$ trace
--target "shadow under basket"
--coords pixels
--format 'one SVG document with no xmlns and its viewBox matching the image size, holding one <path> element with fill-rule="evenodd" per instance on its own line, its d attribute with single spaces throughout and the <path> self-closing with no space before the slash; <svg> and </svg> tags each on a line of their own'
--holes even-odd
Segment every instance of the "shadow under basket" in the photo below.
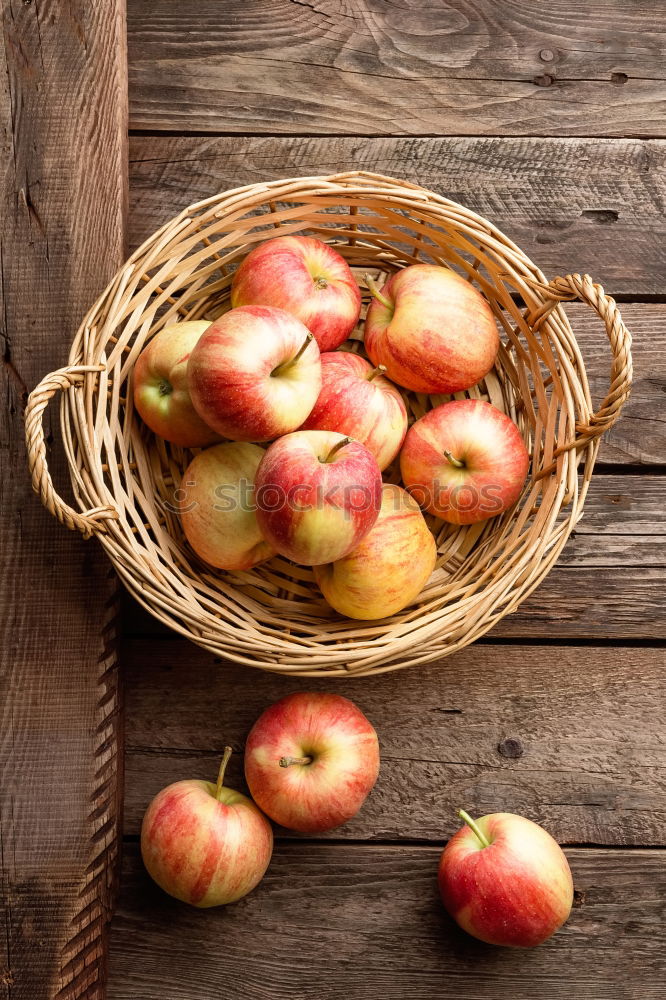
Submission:
<svg viewBox="0 0 666 1000">
<path fill-rule="evenodd" d="M 616 421 L 631 385 L 630 337 L 613 300 L 588 277 L 572 274 L 549 282 L 521 250 L 486 220 L 459 205 L 410 183 L 360 171 L 329 176 L 289 179 L 239 188 L 191 206 L 153 235 L 129 259 L 87 315 L 72 344 L 68 366 L 46 376 L 29 397 L 26 414 L 27 445 L 33 485 L 48 509 L 67 527 L 98 537 L 128 589 L 157 619 L 211 652 L 247 665 L 303 676 L 366 675 L 439 659 L 473 642 L 519 606 L 546 576 L 581 515 L 602 433 Z M 277 557 L 247 572 L 216 571 L 199 561 L 185 542 L 176 512 L 181 475 L 193 454 L 151 435 L 133 410 L 131 384 L 133 365 L 148 340 L 170 321 L 215 318 L 229 308 L 229 289 L 235 265 L 260 241 L 293 233 L 306 233 L 331 242 L 355 270 L 367 308 L 366 271 L 378 279 L 412 263 L 434 263 L 450 267 L 469 279 L 487 297 L 503 336 L 494 371 L 466 393 L 456 394 L 489 400 L 517 422 L 531 456 L 531 471 L 518 503 L 502 515 L 477 525 L 460 527 L 428 518 L 438 546 L 437 568 L 417 600 L 398 615 L 365 623 L 340 617 L 323 601 L 310 570 Z M 605 326 L 611 349 L 610 390 L 595 413 L 583 361 L 562 303 L 576 298 L 592 306 Z M 77 509 L 58 497 L 48 472 L 42 413 L 56 391 L 61 389 L 61 427 Z M 405 393 L 411 420 L 448 398 Z M 362 322 L 345 348 L 362 351 Z"/>
</svg>

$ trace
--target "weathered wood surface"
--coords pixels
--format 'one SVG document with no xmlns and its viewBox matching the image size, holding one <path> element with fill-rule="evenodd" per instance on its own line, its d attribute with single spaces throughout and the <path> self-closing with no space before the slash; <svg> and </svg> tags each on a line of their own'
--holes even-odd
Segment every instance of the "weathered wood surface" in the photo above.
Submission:
<svg viewBox="0 0 666 1000">
<path fill-rule="evenodd" d="M 137 835 L 146 805 L 162 786 L 185 777 L 213 778 L 223 746 L 230 744 L 236 751 L 229 766 L 229 784 L 242 786 L 242 756 L 245 738 L 257 716 L 271 703 L 294 690 L 333 690 L 353 699 L 371 719 L 380 736 L 382 763 L 379 781 L 361 812 L 348 824 L 331 833 L 332 838 L 357 839 L 441 841 L 453 831 L 458 807 L 479 814 L 497 811 L 516 811 L 544 824 L 561 843 L 661 846 L 666 816 L 666 727 L 662 713 L 666 692 L 665 657 L 662 649 L 477 645 L 431 666 L 370 678 L 336 682 L 275 676 L 224 663 L 180 639 L 166 642 L 133 641 L 125 652 L 127 718 L 125 831 Z"/>
<path fill-rule="evenodd" d="M 124 891 L 112 929 L 110 1000 L 209 1000 L 379 1000 L 438 1000 L 445 998 L 508 1000 L 662 1000 L 665 995 L 663 902 L 666 891 L 666 869 L 663 852 L 573 849 L 567 851 L 579 897 L 568 923 L 549 942 L 531 952 L 492 948 L 465 935 L 446 914 L 437 897 L 436 875 L 439 852 L 437 847 L 312 844 L 278 844 L 265 880 L 249 897 L 231 907 L 198 912 L 164 896 L 143 872 L 136 844 L 126 848 L 123 875 Z"/>
<path fill-rule="evenodd" d="M 228 0 L 223 4 L 209 0 L 129 1 L 130 122 L 134 128 L 280 134 L 399 135 L 403 134 L 663 136 L 666 107 L 666 8 L 662 4 L 541 0 L 526 11 L 521 4 L 498 4 L 487 0 L 398 4 L 385 0 L 358 0 L 343 5 L 329 0 Z"/>
<path fill-rule="evenodd" d="M 610 639 L 625 640 L 665 640 L 666 634 L 663 594 L 666 583 L 666 551 L 664 545 L 664 511 L 666 507 L 666 478 L 656 475 L 597 475 L 593 477 L 582 518 L 555 566 L 534 593 L 512 614 L 502 619 L 488 635 L 488 639 L 524 639 L 581 641 Z M 170 637 L 171 633 L 134 602 L 128 601 L 125 610 L 125 629 L 129 635 Z"/>
<path fill-rule="evenodd" d="M 111 904 L 112 862 L 116 852 L 120 793 L 117 677 L 114 648 L 114 596 L 118 590 L 99 548 L 69 533 L 49 517 L 31 491 L 26 468 L 22 411 L 28 390 L 51 369 L 66 363 L 69 343 L 84 312 L 123 259 L 126 200 L 126 121 L 124 7 L 120 0 L 94 4 L 80 2 L 20 3 L 2 0 L 2 90 L 0 100 L 2 158 L 4 173 L 0 270 L 4 307 L 0 312 L 4 359 L 2 382 L 2 547 L 6 560 L 1 579 L 0 763 L 3 772 L 0 820 L 2 920 L 0 946 L 0 996 L 9 1000 L 102 998 L 106 930 Z M 66 465 L 53 457 L 54 481 L 68 494 Z M 48 430 L 58 437 L 57 404 L 47 413 Z"/>
<path fill-rule="evenodd" d="M 133 136 L 130 148 L 131 193 L 130 240 L 136 246 L 183 207 L 235 186 L 282 177 L 328 173 L 356 167 L 408 179 L 464 204 L 492 221 L 518 244 L 549 276 L 568 271 L 589 272 L 613 294 L 664 294 L 666 290 L 666 226 L 662 196 L 666 183 L 666 141 L 584 139 L 440 138 L 421 139 L 305 138 L 214 138 Z"/>
</svg>

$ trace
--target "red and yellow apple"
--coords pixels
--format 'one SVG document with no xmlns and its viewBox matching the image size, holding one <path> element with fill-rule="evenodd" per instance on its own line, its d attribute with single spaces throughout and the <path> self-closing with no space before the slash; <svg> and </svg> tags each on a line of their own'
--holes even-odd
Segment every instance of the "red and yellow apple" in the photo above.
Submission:
<svg viewBox="0 0 666 1000">
<path fill-rule="evenodd" d="M 414 601 L 434 570 L 436 559 L 436 547 L 434 539 L 415 500 L 397 485 L 385 484 L 382 491 L 382 499 L 379 517 L 372 528 L 355 549 L 343 558 L 314 568 L 315 578 L 327 602 L 339 613 L 355 619 L 370 620 L 382 618 L 395 614 Z"/>
<path fill-rule="evenodd" d="M 257 519 L 264 538 L 278 553 L 302 565 L 325 563 L 341 557 L 356 547 L 377 519 L 381 502 L 381 474 L 375 458 L 365 446 L 339 433 L 328 431 L 299 431 L 277 439 L 267 450 L 256 474 Z"/>
<path fill-rule="evenodd" d="M 469 282 L 450 269 L 435 265 L 420 264 L 410 266 L 392 275 L 380 291 L 369 276 L 365 278 L 374 297 L 367 312 L 364 337 L 366 350 L 374 365 L 385 365 L 389 377 L 399 385 L 421 393 L 453 393 L 470 387 L 489 372 L 493 365 L 499 346 L 498 329 L 488 302 Z"/>
<path fill-rule="evenodd" d="M 456 524 L 470 524 L 498 515 L 517 501 L 523 488 L 529 467 L 529 455 L 518 428 L 508 416 L 487 401 L 466 399 L 445 403 L 428 412 L 409 428 L 400 457 L 401 475 L 406 488 L 424 509 L 448 522 Z"/>
<path fill-rule="evenodd" d="M 167 786 L 153 799 L 144 816 L 141 832 L 141 853 L 148 873 L 163 890 L 180 900 L 202 908 L 232 903 L 249 893 L 261 880 L 270 862 L 273 846 L 273 836 L 270 823 L 253 802 L 244 795 L 223 785 L 224 771 L 232 749 L 226 748 L 216 784 L 200 780 L 183 780 Z"/>
<path fill-rule="evenodd" d="M 166 326 L 153 337 L 137 359 L 133 373 L 133 392 L 135 408 L 143 420 L 151 430 L 166 440 L 184 447 L 201 447 L 219 440 L 219 435 L 207 425 L 194 408 L 190 396 L 187 379 L 187 365 L 191 352 L 204 332 L 211 324 L 207 321 L 187 321 Z"/>
<path fill-rule="evenodd" d="M 348 352 L 339 351 L 321 354 L 322 388 L 312 411 L 301 429 L 338 431 L 365 445 L 374 454 L 381 470 L 387 468 L 399 451 L 407 431 L 408 419 L 405 404 L 397 387 L 384 376 L 382 367 L 374 368 L 362 357 Z"/>
<path fill-rule="evenodd" d="M 343 257 L 329 245 L 315 238 L 295 235 L 275 238 L 260 244 L 247 255 L 234 274 L 231 289 L 231 302 L 233 307 L 249 305 L 266 305 L 281 308 L 297 317 L 313 334 L 322 352 L 334 350 L 347 339 L 359 319 L 361 304 L 361 294 L 352 272 Z"/>
<path fill-rule="evenodd" d="M 255 475 L 265 453 L 258 445 L 246 442 L 227 442 L 200 452 L 192 461 L 183 475 L 178 493 L 177 508 L 186 538 L 196 553 L 212 566 L 231 571 L 248 569 L 272 556 L 275 552 L 263 538 L 257 521 L 255 503 Z"/>
<path fill-rule="evenodd" d="M 458 815 L 467 823 L 449 841 L 441 856 L 438 879 L 441 896 L 447 910 L 460 926 L 471 935 L 490 944 L 519 947 L 534 947 L 549 938 L 568 918 L 573 903 L 573 882 L 567 859 L 554 839 L 542 828 L 528 819 L 509 813 L 490 814 L 474 821 L 462 809 Z"/>
<path fill-rule="evenodd" d="M 369 721 L 356 705 L 340 695 L 320 693 L 296 693 L 283 698 L 265 711 L 254 725 L 247 739 L 245 754 L 245 776 L 251 795 L 265 813 L 282 826 L 305 833 L 320 833 L 344 824 L 357 813 L 377 780 L 379 769 L 379 750 L 377 734 Z"/>
<path fill-rule="evenodd" d="M 188 363 L 187 375 L 192 402 L 202 419 L 224 437 L 239 441 L 267 441 L 297 429 L 310 413 L 321 389 L 321 368 L 319 350 L 310 332 L 298 319 L 281 309 L 256 305 L 231 310 L 210 325 L 193 350 Z"/>
</svg>

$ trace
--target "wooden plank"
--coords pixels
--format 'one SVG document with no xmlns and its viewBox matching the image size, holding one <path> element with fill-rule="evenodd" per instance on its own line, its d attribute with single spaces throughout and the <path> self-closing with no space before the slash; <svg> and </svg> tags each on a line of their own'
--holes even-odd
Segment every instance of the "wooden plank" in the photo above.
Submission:
<svg viewBox="0 0 666 1000">
<path fill-rule="evenodd" d="M 520 5 L 501 5 L 488 1 L 396 5 L 389 0 L 363 0 L 343 5 L 327 0 L 259 0 L 250 6 L 243 0 L 227 0 L 222 8 L 213 0 L 156 1 L 128 0 L 131 120 L 132 128 L 229 132 L 234 133 L 384 135 L 418 134 L 487 135 L 663 135 L 666 104 L 664 4 L 628 4 L 615 0 L 603 4 L 540 0 L 526 16 Z"/>
<path fill-rule="evenodd" d="M 0 318 L 4 355 L 2 386 L 2 546 L 7 562 L 1 581 L 0 758 L 3 773 L 0 809 L 1 874 L 4 915 L 1 935 L 0 996 L 18 1000 L 45 998 L 102 1000 L 106 926 L 110 913 L 120 794 L 117 674 L 114 649 L 115 584 L 108 563 L 94 543 L 85 544 L 50 518 L 30 491 L 23 441 L 22 409 L 28 390 L 51 369 L 66 363 L 68 345 L 82 316 L 123 259 L 126 200 L 126 120 L 124 4 L 119 0 L 93 4 L 79 2 L 19 3 L 3 0 L 2 92 L 0 100 L 4 173 L 0 268 L 4 306 Z M 56 484 L 68 495 L 65 463 L 54 456 L 52 466 Z M 50 406 L 47 431 L 58 439 L 57 407 Z"/>
<path fill-rule="evenodd" d="M 453 996 L 466 1000 L 533 1000 L 536 996 L 556 1000 L 663 1000 L 666 940 L 662 912 L 666 881 L 663 851 L 567 850 L 578 899 L 567 924 L 543 946 L 528 952 L 485 945 L 464 934 L 446 914 L 436 894 L 437 847 L 379 847 L 371 845 L 336 845 L 312 843 L 278 845 L 265 879 L 252 894 L 234 906 L 198 912 L 163 895 L 143 871 L 136 844 L 126 847 L 124 866 L 124 891 L 112 926 L 110 1000 L 163 1000 L 166 983 L 169 997 L 190 1000 L 211 996 L 224 1000 L 303 1000 L 313 998 L 360 1000 L 435 1000 Z"/>
<path fill-rule="evenodd" d="M 501 620 L 489 634 L 489 639 L 586 640 L 662 640 L 666 638 L 666 622 L 661 595 L 666 581 L 666 570 L 663 540 L 666 479 L 658 475 L 597 475 L 592 480 L 583 516 L 555 566 L 539 587 L 516 612 Z M 128 601 L 125 611 L 125 627 L 129 634 L 170 636 L 170 632 L 136 604 Z"/>
<path fill-rule="evenodd" d="M 356 701 L 378 729 L 383 761 L 379 781 L 361 812 L 350 823 L 331 833 L 332 838 L 442 841 L 460 806 L 478 814 L 504 810 L 523 813 L 546 825 L 561 842 L 650 846 L 662 844 L 666 812 L 666 730 L 662 708 L 666 692 L 663 650 L 544 646 L 476 645 L 434 665 L 371 678 L 329 681 L 276 676 L 225 663 L 176 638 L 167 642 L 134 641 L 127 644 L 126 833 L 138 834 L 145 806 L 162 786 L 184 777 L 213 777 L 224 744 L 235 747 L 229 771 L 230 784 L 242 785 L 242 753 L 246 735 L 258 715 L 271 703 L 293 690 L 334 690 Z"/>
<path fill-rule="evenodd" d="M 666 271 L 666 222 L 663 209 L 663 193 L 666 188 L 666 141 L 582 139 L 442 138 L 417 139 L 307 138 L 210 138 L 134 136 L 131 140 L 131 187 L 130 240 L 135 246 L 185 206 L 239 185 L 283 177 L 318 174 L 359 168 L 405 178 L 460 202 L 494 222 L 551 276 L 572 271 L 589 272 L 613 294 L 664 294 Z"/>
</svg>

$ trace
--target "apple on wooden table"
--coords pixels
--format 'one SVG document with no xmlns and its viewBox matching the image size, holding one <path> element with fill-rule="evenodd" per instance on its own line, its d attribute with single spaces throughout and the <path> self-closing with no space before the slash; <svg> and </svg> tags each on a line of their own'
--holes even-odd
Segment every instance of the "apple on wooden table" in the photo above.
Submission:
<svg viewBox="0 0 666 1000">
<path fill-rule="evenodd" d="M 521 494 L 529 468 L 529 455 L 518 428 L 508 416 L 488 402 L 474 398 L 445 403 L 431 410 L 413 424 L 408 432 L 400 456 L 401 475 L 404 485 L 424 509 L 448 522 L 456 524 L 471 524 L 498 515 L 515 503 Z"/>
<path fill-rule="evenodd" d="M 245 754 L 245 776 L 251 795 L 264 812 L 282 826 L 305 833 L 320 833 L 344 824 L 357 813 L 377 780 L 379 769 L 379 746 L 376 732 L 367 718 L 353 702 L 336 694 L 304 692 L 289 695 L 268 708 L 255 723 L 247 739 Z"/>
<path fill-rule="evenodd" d="M 311 237 L 292 235 L 277 238 L 261 243 L 248 254 L 234 274 L 231 289 L 231 302 L 233 307 L 248 305 L 266 305 L 281 308 L 297 317 L 313 334 L 322 352 L 334 350 L 347 339 L 358 321 L 361 307 L 361 293 L 348 264 L 334 248 L 320 240 Z"/>
<path fill-rule="evenodd" d="M 166 326 L 154 336 L 140 354 L 133 369 L 133 395 L 135 408 L 143 420 L 152 431 L 171 443 L 185 447 L 202 447 L 219 440 L 219 435 L 203 420 L 194 407 L 189 392 L 187 377 L 187 367 L 190 354 L 204 332 L 211 324 L 207 321 L 187 321 Z"/>
<path fill-rule="evenodd" d="M 567 859 L 556 841 L 542 828 L 526 818 L 510 813 L 490 814 L 474 821 L 463 809 L 457 814 L 467 823 L 449 841 L 441 856 L 438 878 L 441 897 L 448 912 L 463 929 L 475 937 L 490 944 L 519 947 L 533 947 L 543 942 L 562 926 L 569 916 L 573 900 L 573 882 Z"/>
<path fill-rule="evenodd" d="M 373 368 L 363 357 L 346 351 L 322 353 L 322 388 L 313 409 L 301 429 L 338 431 L 365 445 L 374 455 L 382 471 L 388 467 L 398 453 L 407 431 L 408 419 L 405 403 L 399 390 L 384 374 L 384 366 Z"/>
<path fill-rule="evenodd" d="M 434 570 L 437 556 L 435 541 L 415 500 L 404 490 L 393 484 L 383 484 L 380 513 L 373 527 L 350 553 L 336 561 L 314 567 L 315 578 L 327 602 L 339 613 L 355 619 L 368 620 L 380 619 L 397 613 L 415 600 Z"/>
<path fill-rule="evenodd" d="M 364 340 L 367 352 L 374 365 L 385 365 L 389 377 L 399 385 L 420 393 L 447 394 L 470 388 L 491 370 L 499 347 L 499 334 L 492 311 L 486 299 L 466 280 L 448 268 L 435 265 L 420 264 L 406 267 L 392 275 L 380 290 L 370 276 L 365 277 L 374 299 L 367 312 Z"/>
<path fill-rule="evenodd" d="M 375 458 L 365 446 L 341 434 L 330 431 L 298 431 L 282 437 L 269 446 L 256 474 L 257 519 L 264 538 L 280 554 L 302 565 L 314 565 L 342 557 L 358 545 L 377 519 L 381 502 L 381 474 Z"/>
<path fill-rule="evenodd" d="M 211 324 L 197 344 L 189 359 L 187 373 L 192 402 L 199 415 L 222 436 L 237 441 L 267 441 L 292 431 L 299 427 L 309 414 L 321 390 L 321 367 L 318 347 L 311 333 L 298 319 L 281 309 L 258 305 L 233 309 Z"/>
<path fill-rule="evenodd" d="M 192 461 L 183 475 L 179 491 L 182 498 L 178 505 L 181 523 L 188 542 L 200 557 L 214 567 L 232 571 L 248 569 L 272 556 L 275 552 L 264 539 L 258 525 L 255 506 L 255 475 L 265 452 L 260 446 L 246 442 L 227 442 L 202 451 Z"/>
<path fill-rule="evenodd" d="M 216 783 L 198 780 L 183 780 L 167 786 L 153 799 L 144 816 L 141 832 L 141 853 L 149 874 L 163 890 L 180 900 L 202 908 L 231 903 L 246 895 L 260 882 L 270 862 L 273 846 L 273 833 L 269 821 L 248 797 L 223 785 L 225 769 L 232 751 L 226 747 Z"/>
</svg>

